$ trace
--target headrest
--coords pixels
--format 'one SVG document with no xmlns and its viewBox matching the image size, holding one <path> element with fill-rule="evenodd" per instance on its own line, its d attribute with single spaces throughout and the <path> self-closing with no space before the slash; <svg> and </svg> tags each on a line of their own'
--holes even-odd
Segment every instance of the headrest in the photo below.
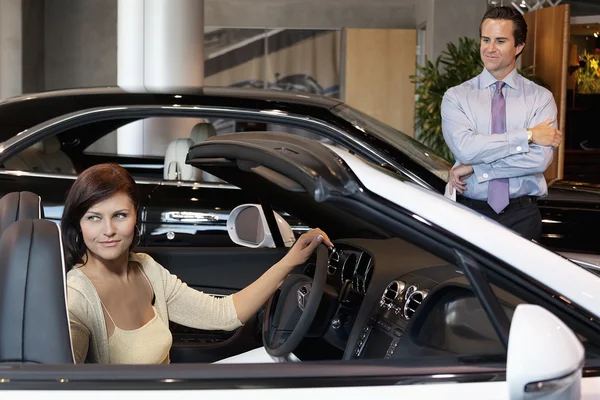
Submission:
<svg viewBox="0 0 600 400">
<path fill-rule="evenodd" d="M 60 140 L 56 136 L 52 136 L 41 141 L 29 147 L 49 155 L 50 154 L 58 152 L 60 150 L 61 146 Z"/>
<path fill-rule="evenodd" d="M 43 140 L 44 150 L 45 154 L 52 154 L 57 152 L 61 150 L 61 145 L 60 141 L 57 136 L 53 136 Z"/>
<path fill-rule="evenodd" d="M 164 169 L 163 178 L 169 180 L 181 180 L 192 181 L 199 180 L 202 172 L 191 165 L 185 163 L 188 151 L 193 144 L 192 140 L 187 138 L 180 138 L 171 142 L 167 148 L 165 156 Z"/>
<path fill-rule="evenodd" d="M 68 364 L 74 363 L 67 307 L 65 273 L 62 243 L 58 225 L 48 220 L 27 220 L 18 221 L 11 225 L 0 238 L 0 325 L 0 362 Z"/>
<path fill-rule="evenodd" d="M 39 219 L 44 218 L 41 197 L 31 192 L 22 191 L 24 192 L 11 192 L 0 198 L 0 235 L 14 222 L 21 219 Z"/>
<path fill-rule="evenodd" d="M 199 123 L 194 126 L 190 134 L 190 138 L 194 144 L 200 143 L 206 140 L 210 137 L 216 136 L 217 135 L 216 131 L 214 127 L 211 123 L 203 122 L 204 123 Z"/>
</svg>

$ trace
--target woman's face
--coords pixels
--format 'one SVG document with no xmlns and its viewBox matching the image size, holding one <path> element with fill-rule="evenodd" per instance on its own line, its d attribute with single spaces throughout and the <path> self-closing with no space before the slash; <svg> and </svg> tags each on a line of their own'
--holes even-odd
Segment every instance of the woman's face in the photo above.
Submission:
<svg viewBox="0 0 600 400">
<path fill-rule="evenodd" d="M 136 220 L 136 210 L 129 196 L 122 193 L 118 193 L 96 204 L 89 208 L 80 221 L 80 225 L 84 242 L 88 250 L 88 256 L 94 258 L 106 261 L 114 261 L 128 252 L 134 237 Z"/>
</svg>

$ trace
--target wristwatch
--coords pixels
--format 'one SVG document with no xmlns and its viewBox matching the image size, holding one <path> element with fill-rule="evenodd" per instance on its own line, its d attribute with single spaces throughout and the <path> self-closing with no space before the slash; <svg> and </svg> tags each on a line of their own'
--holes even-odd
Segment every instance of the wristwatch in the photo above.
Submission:
<svg viewBox="0 0 600 400">
<path fill-rule="evenodd" d="M 533 140 L 533 133 L 532 131 L 528 129 L 527 132 L 528 137 L 527 135 L 528 144 L 529 142 L 530 144 Z"/>
</svg>

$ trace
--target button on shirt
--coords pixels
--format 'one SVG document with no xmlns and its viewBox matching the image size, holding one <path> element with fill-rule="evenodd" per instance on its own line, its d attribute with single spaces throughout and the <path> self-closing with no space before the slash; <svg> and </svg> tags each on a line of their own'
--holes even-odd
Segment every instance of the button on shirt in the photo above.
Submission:
<svg viewBox="0 0 600 400">
<path fill-rule="evenodd" d="M 518 74 L 516 69 L 503 79 L 505 83 L 503 93 L 506 103 L 506 133 L 492 135 L 491 129 L 492 117 L 491 103 L 497 80 L 485 69 L 480 75 L 448 90 L 444 96 L 441 109 L 442 119 L 442 129 L 445 141 L 457 160 L 455 166 L 460 164 L 473 166 L 474 172 L 466 181 L 468 189 L 462 195 L 479 200 L 487 200 L 489 181 L 496 178 L 509 178 L 509 197 L 533 196 L 542 197 L 547 195 L 547 185 L 543 174 L 552 161 L 554 150 L 553 146 L 541 146 L 528 142 L 527 130 L 557 115 L 557 107 L 551 92 Z"/>
</svg>

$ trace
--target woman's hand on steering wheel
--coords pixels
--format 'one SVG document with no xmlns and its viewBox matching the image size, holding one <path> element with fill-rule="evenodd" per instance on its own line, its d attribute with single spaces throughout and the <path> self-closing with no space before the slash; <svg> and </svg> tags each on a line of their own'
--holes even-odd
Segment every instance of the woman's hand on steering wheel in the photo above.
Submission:
<svg viewBox="0 0 600 400">
<path fill-rule="evenodd" d="M 301 236 L 287 254 L 280 262 L 287 266 L 290 270 L 299 265 L 303 264 L 307 261 L 319 244 L 324 243 L 328 248 L 332 248 L 333 244 L 327 235 L 320 228 L 316 228 L 310 230 Z"/>
</svg>

